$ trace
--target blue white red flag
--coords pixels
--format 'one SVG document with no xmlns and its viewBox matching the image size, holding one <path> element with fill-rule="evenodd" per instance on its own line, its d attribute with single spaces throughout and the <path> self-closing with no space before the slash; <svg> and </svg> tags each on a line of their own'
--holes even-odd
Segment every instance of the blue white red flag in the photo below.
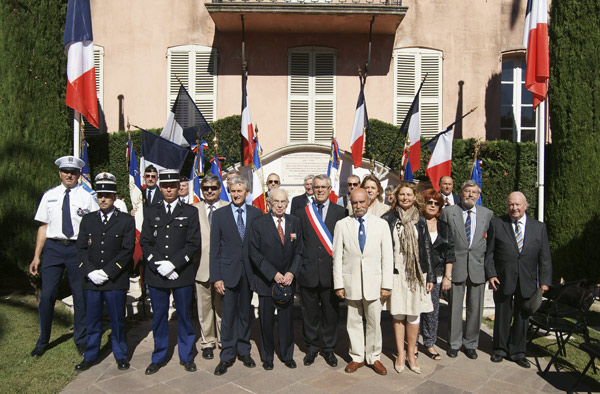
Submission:
<svg viewBox="0 0 600 394">
<path fill-rule="evenodd" d="M 204 163 L 204 150 L 208 145 L 206 141 L 202 141 L 199 145 L 192 145 L 192 151 L 194 152 L 195 156 L 193 167 L 190 176 L 190 201 L 193 203 L 197 203 L 201 201 L 201 197 L 200 178 L 204 171 L 203 167 Z"/>
<path fill-rule="evenodd" d="M 547 93 L 547 81 L 549 77 L 549 50 L 548 19 L 547 0 L 528 0 L 526 14 L 523 38 L 523 45 L 527 48 L 525 88 L 533 93 L 533 107 L 534 111 L 540 103 L 545 100 Z"/>
<path fill-rule="evenodd" d="M 264 175 L 263 171 L 260 157 L 262 153 L 262 149 L 260 145 L 255 138 L 254 146 L 254 150 L 252 168 L 252 204 L 258 208 L 264 213 L 268 212 L 267 211 L 264 186 L 265 184 L 264 179 Z"/>
<path fill-rule="evenodd" d="M 145 130 L 142 130 L 142 147 L 141 168 L 145 169 L 148 165 L 153 164 L 158 170 L 165 169 L 172 169 L 180 171 L 182 166 L 189 151 L 188 149 L 159 136 Z"/>
<path fill-rule="evenodd" d="M 89 164 L 87 151 L 87 147 L 89 144 L 85 141 L 83 141 L 83 150 L 81 159 L 85 162 L 81 172 L 80 182 L 83 189 L 87 191 L 93 196 L 96 201 L 97 199 L 96 193 L 94 190 L 91 183 L 91 178 L 89 168 Z"/>
<path fill-rule="evenodd" d="M 216 157 L 211 160 L 211 173 L 215 175 L 220 179 L 221 185 L 224 185 L 221 173 L 220 158 Z M 224 201 L 229 202 L 230 200 L 225 187 L 221 187 L 221 190 L 219 198 Z"/>
<path fill-rule="evenodd" d="M 362 165 L 362 161 L 364 142 L 364 131 L 367 123 L 366 110 L 366 106 L 365 102 L 363 84 L 361 78 L 361 84 L 359 96 L 357 102 L 353 126 L 352 130 L 350 143 L 354 167 L 358 168 Z"/>
<path fill-rule="evenodd" d="M 325 224 L 315 207 L 315 204 L 309 204 L 305 206 L 305 211 L 312 227 L 328 254 L 332 257 L 332 252 L 333 238 L 331 234 Z"/>
<path fill-rule="evenodd" d="M 247 71 L 244 70 L 242 74 L 242 99 L 241 122 L 241 131 L 243 147 L 243 166 L 252 165 L 255 150 L 254 147 L 255 141 L 253 127 L 248 104 L 247 93 Z"/>
<path fill-rule="evenodd" d="M 426 169 L 426 174 L 431 180 L 433 188 L 437 191 L 439 191 L 439 182 L 442 177 L 447 176 L 451 176 L 452 156 L 453 134 L 453 126 L 451 126 L 431 139 L 426 145 L 432 152 L 431 156 Z"/>
<path fill-rule="evenodd" d="M 143 197 L 140 173 L 135 152 L 132 141 L 129 139 L 128 144 L 127 152 L 129 175 L 129 184 L 130 198 L 134 214 L 136 230 L 136 242 L 133 257 L 135 267 L 142 257 L 142 251 L 139 242 L 143 220 Z"/>
<path fill-rule="evenodd" d="M 337 203 L 339 196 L 340 181 L 341 167 L 341 162 L 340 158 L 339 147 L 336 139 L 334 138 L 331 143 L 330 156 L 327 173 L 331 180 L 331 190 L 329 198 L 333 203 Z"/>
<path fill-rule="evenodd" d="M 473 167 L 471 176 L 471 180 L 475 181 L 478 185 L 481 190 L 482 188 L 482 173 L 481 166 L 482 162 L 481 160 L 477 160 L 473 163 Z M 476 204 L 481 206 L 482 204 L 482 193 L 480 193 L 479 198 Z"/>
</svg>

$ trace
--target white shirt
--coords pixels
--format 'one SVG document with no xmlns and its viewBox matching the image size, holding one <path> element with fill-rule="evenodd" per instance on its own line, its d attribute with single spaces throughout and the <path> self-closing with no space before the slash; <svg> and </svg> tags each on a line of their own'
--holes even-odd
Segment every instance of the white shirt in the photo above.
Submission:
<svg viewBox="0 0 600 394">
<path fill-rule="evenodd" d="M 363 224 L 365 232 L 366 235 L 367 229 L 368 213 L 364 213 L 366 214 L 361 218 L 364 219 Z M 360 225 L 359 218 L 355 216 L 355 223 L 356 233 L 357 235 L 360 227 Z"/>
<path fill-rule="evenodd" d="M 453 196 L 451 192 L 449 195 L 445 195 L 444 193 L 440 192 L 441 195 L 444 200 L 448 200 L 448 203 L 451 205 L 455 205 L 454 197 Z"/>
<path fill-rule="evenodd" d="M 328 208 L 330 203 L 330 200 L 328 199 L 323 203 L 322 214 L 322 219 L 324 222 L 327 215 Z M 315 198 L 314 203 L 316 204 L 315 207 L 315 208 L 318 214 L 318 207 L 319 203 L 318 203 Z"/>
<path fill-rule="evenodd" d="M 107 220 L 108 221 L 109 221 L 112 215 L 115 211 L 114 206 L 113 209 L 109 212 L 106 214 Z M 104 219 L 104 213 L 100 210 L 98 211 L 100 218 L 100 219 L 103 223 Z"/>
<path fill-rule="evenodd" d="M 473 240 L 476 229 L 476 205 L 477 207 L 476 203 L 471 209 L 470 207 L 471 215 L 470 213 L 471 221 L 471 235 L 470 237 L 469 248 L 472 244 Z M 467 211 L 466 207 L 462 206 L 463 210 L 462 212 L 463 216 L 463 223 L 466 222 L 467 216 Z"/>
<path fill-rule="evenodd" d="M 118 209 L 122 212 L 127 212 L 127 207 L 124 201 L 120 199 L 116 199 L 114 202 L 114 207 Z"/>
<path fill-rule="evenodd" d="M 46 232 L 46 238 L 67 240 L 66 236 L 62 233 L 62 208 L 66 187 L 62 184 L 45 192 L 39 205 L 34 219 L 40 222 L 48 225 Z M 89 212 L 97 211 L 99 209 L 98 205 L 91 194 L 78 185 L 70 190 L 69 194 L 70 208 L 70 215 L 74 233 L 70 240 L 76 240 L 78 235 L 79 228 L 82 217 Z"/>
<path fill-rule="evenodd" d="M 166 200 L 163 200 L 163 203 L 165 208 L 165 212 L 168 213 L 168 209 L 167 206 L 169 203 L 171 212 L 172 214 L 174 209 L 177 205 L 178 201 L 178 199 L 177 199 L 170 203 L 169 202 L 168 204 Z"/>
<path fill-rule="evenodd" d="M 285 234 L 285 215 L 284 215 L 280 218 L 279 218 L 272 214 L 273 215 L 271 215 L 274 221 L 276 229 L 278 225 L 278 220 L 281 219 L 281 225 L 283 230 L 284 236 Z"/>
<path fill-rule="evenodd" d="M 218 208 L 219 202 L 221 200 L 217 200 L 214 204 L 209 204 L 205 202 L 205 207 L 207 218 L 211 211 L 212 208 L 212 212 L 216 211 L 219 207 Z"/>
</svg>

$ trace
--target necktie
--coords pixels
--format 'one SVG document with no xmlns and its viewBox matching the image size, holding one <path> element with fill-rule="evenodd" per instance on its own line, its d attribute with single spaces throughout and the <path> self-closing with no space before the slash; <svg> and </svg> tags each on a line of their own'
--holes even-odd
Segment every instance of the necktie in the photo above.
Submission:
<svg viewBox="0 0 600 394">
<path fill-rule="evenodd" d="M 171 204 L 167 204 L 167 214 L 170 215 L 171 215 Z"/>
<path fill-rule="evenodd" d="M 69 194 L 71 190 L 66 188 L 65 193 L 63 200 L 62 211 L 62 231 L 65 236 L 69 239 L 74 235 L 73 224 L 72 226 L 70 207 L 70 199 Z"/>
<path fill-rule="evenodd" d="M 520 252 L 522 251 L 523 247 L 523 235 L 519 221 L 515 221 L 515 236 L 519 251 Z"/>
<path fill-rule="evenodd" d="M 364 225 L 364 220 L 361 216 L 361 218 L 358 218 L 359 224 L 359 230 L 358 235 L 359 245 L 362 253 L 364 250 L 364 248 L 366 240 L 366 233 Z"/>
<path fill-rule="evenodd" d="M 242 214 L 243 214 L 243 210 L 242 208 L 238 208 L 237 211 L 238 212 L 237 223 L 238 231 L 242 240 L 244 239 L 245 230 L 245 226 Z"/>
<path fill-rule="evenodd" d="M 108 221 L 108 215 L 105 213 L 103 213 L 103 221 L 102 221 L 104 225 L 106 225 Z"/>
<path fill-rule="evenodd" d="M 448 197 L 445 197 L 445 206 L 449 206 L 450 205 Z"/>
<path fill-rule="evenodd" d="M 322 219 L 323 219 L 323 210 L 324 204 L 318 204 L 317 206 L 318 212 Z"/>
<path fill-rule="evenodd" d="M 210 205 L 209 208 L 208 218 L 209 224 L 212 224 L 212 215 L 215 208 L 213 205 Z"/>
<path fill-rule="evenodd" d="M 278 218 L 278 223 L 277 228 L 279 235 L 281 239 L 282 244 L 284 244 L 285 240 L 285 238 L 282 226 L 281 224 L 282 220 L 281 218 Z"/>
<path fill-rule="evenodd" d="M 148 190 L 147 205 L 150 205 L 152 200 L 152 189 L 150 189 Z"/>
<path fill-rule="evenodd" d="M 467 242 L 470 246 L 471 240 L 471 218 L 470 213 L 471 215 L 471 210 L 467 210 L 467 217 L 465 223 L 465 230 L 467 241 Z"/>
</svg>

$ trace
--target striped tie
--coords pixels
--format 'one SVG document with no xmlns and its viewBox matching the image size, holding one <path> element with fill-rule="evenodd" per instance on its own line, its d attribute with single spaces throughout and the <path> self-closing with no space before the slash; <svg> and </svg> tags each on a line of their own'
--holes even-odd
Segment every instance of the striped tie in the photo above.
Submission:
<svg viewBox="0 0 600 394">
<path fill-rule="evenodd" d="M 519 221 L 515 221 L 515 236 L 519 251 L 520 252 L 522 251 L 523 247 L 523 234 Z"/>
<path fill-rule="evenodd" d="M 467 217 L 465 221 L 465 232 L 466 234 L 467 242 L 470 246 L 471 240 L 471 218 L 470 213 L 471 215 L 471 210 L 467 210 Z"/>
</svg>

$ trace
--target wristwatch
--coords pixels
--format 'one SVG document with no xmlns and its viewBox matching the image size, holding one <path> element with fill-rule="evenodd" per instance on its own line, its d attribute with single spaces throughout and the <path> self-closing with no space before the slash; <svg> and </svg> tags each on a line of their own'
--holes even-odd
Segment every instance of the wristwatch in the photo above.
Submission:
<svg viewBox="0 0 600 394">
<path fill-rule="evenodd" d="M 447 280 L 452 281 L 452 277 L 447 275 L 444 275 L 444 278 L 449 279 Z"/>
</svg>

